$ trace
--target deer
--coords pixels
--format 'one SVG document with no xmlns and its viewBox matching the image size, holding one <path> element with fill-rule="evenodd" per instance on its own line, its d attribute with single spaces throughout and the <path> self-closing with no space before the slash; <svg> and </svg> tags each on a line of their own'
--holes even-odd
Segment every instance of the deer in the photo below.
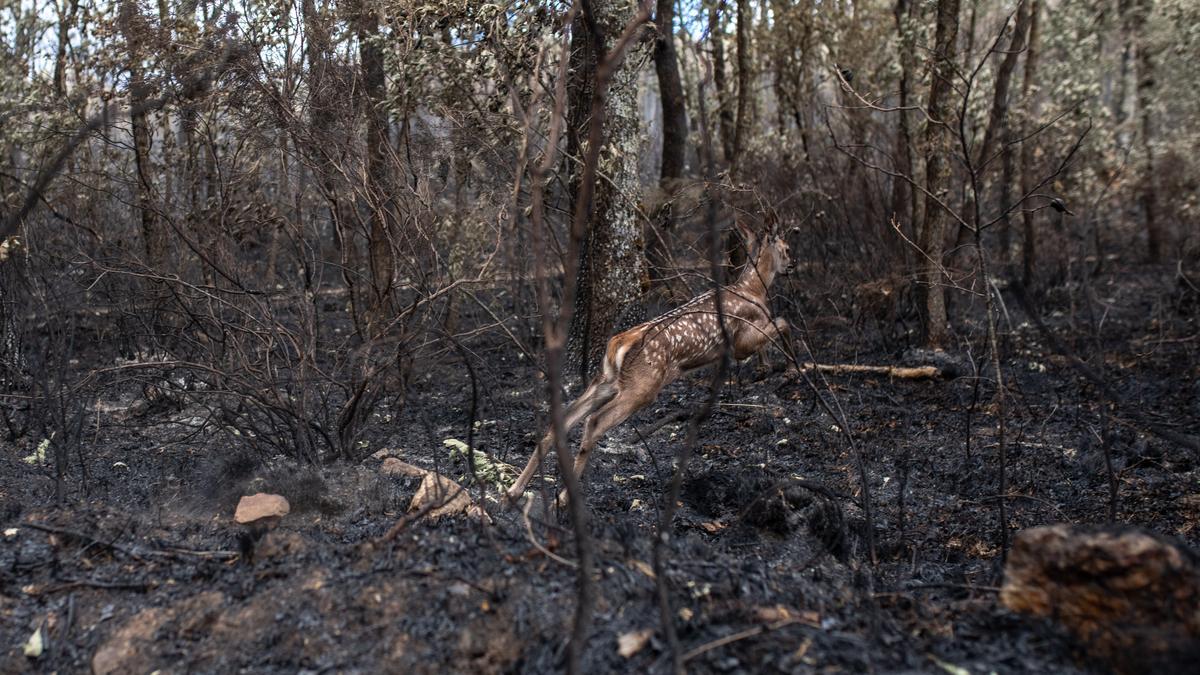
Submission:
<svg viewBox="0 0 1200 675">
<path fill-rule="evenodd" d="M 768 293 L 777 277 L 790 274 L 792 266 L 787 243 L 775 224 L 760 237 L 740 220 L 736 224 L 746 243 L 747 260 L 734 283 L 702 294 L 666 313 L 611 337 L 607 344 L 601 369 L 586 389 L 564 412 L 565 433 L 586 419 L 586 426 L 574 464 L 575 475 L 581 478 L 592 450 L 605 434 L 654 401 L 662 389 L 684 374 L 709 366 L 721 359 L 726 346 L 718 315 L 717 298 L 733 357 L 739 361 L 751 357 L 768 344 L 785 344 L 790 337 L 790 327 L 786 319 L 773 317 L 768 304 Z M 518 501 L 554 442 L 553 424 L 531 455 L 525 468 L 504 496 L 510 505 Z M 565 489 L 558 497 L 559 505 L 566 504 Z"/>
</svg>

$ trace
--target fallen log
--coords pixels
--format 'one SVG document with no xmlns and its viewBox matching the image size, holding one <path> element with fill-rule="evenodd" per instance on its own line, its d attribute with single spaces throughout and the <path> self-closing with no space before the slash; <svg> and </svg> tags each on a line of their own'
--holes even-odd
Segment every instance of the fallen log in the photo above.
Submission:
<svg viewBox="0 0 1200 675">
<path fill-rule="evenodd" d="M 1001 601 L 1011 611 L 1056 620 L 1082 643 L 1085 653 L 1118 673 L 1185 672 L 1200 658 L 1200 558 L 1182 544 L 1160 535 L 1133 527 L 1058 525 L 1025 529 L 1016 538 L 1006 564 Z"/>
<path fill-rule="evenodd" d="M 885 375 L 892 378 L 903 379 L 928 379 L 943 376 L 943 371 L 939 367 L 931 365 L 921 366 L 881 366 L 854 364 L 818 364 L 806 362 L 802 364 L 804 370 L 810 371 L 814 370 L 834 374 L 866 374 Z"/>
</svg>

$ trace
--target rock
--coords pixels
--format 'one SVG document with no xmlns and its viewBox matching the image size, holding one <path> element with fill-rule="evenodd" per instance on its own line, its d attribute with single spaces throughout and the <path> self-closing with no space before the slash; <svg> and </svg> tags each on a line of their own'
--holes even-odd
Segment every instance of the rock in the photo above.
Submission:
<svg viewBox="0 0 1200 675">
<path fill-rule="evenodd" d="M 428 473 L 426 470 L 400 460 L 394 457 L 386 457 L 379 468 L 380 473 L 387 475 L 400 475 L 407 476 L 422 477 Z"/>
<path fill-rule="evenodd" d="M 214 590 L 202 592 L 183 601 L 173 606 L 172 611 L 178 618 L 177 632 L 182 638 L 195 639 L 202 638 L 209 630 L 225 607 L 227 600 L 223 593 Z"/>
<path fill-rule="evenodd" d="M 276 530 L 268 533 L 258 542 L 255 551 L 255 560 L 293 557 L 304 553 L 308 549 L 307 544 L 303 536 L 296 532 Z"/>
<path fill-rule="evenodd" d="M 156 656 L 153 652 L 156 633 L 171 617 L 170 611 L 163 608 L 149 608 L 138 613 L 113 634 L 94 654 L 91 663 L 94 675 L 109 675 L 113 673 L 146 672 L 152 671 Z"/>
<path fill-rule="evenodd" d="M 454 481 L 448 478 L 426 471 L 424 477 L 409 505 L 409 511 L 417 511 L 427 507 L 432 502 L 436 504 L 425 518 L 434 519 L 449 515 L 473 513 L 473 503 L 467 491 Z"/>
<path fill-rule="evenodd" d="M 270 518 L 280 518 L 290 513 L 290 506 L 286 498 L 279 495 L 262 493 L 258 493 L 250 496 L 243 496 L 239 502 L 234 517 L 235 521 L 240 524 L 247 524 Z"/>
<path fill-rule="evenodd" d="M 424 519 L 436 519 L 444 516 L 463 514 L 490 522 L 486 512 L 473 502 L 468 492 L 452 479 L 446 477 L 402 461 L 394 457 L 386 457 L 378 469 L 383 475 L 422 477 L 421 482 L 409 505 L 409 512 L 420 510 L 434 503 Z"/>
<path fill-rule="evenodd" d="M 1167 537 L 1131 527 L 1081 527 L 1062 524 L 1028 529 L 1018 535 L 1008 558 L 1000 600 L 1012 611 L 1057 620 L 1085 645 L 1086 652 L 1100 659 L 1120 673 L 1183 672 L 1200 657 L 1200 560 L 1195 553 Z"/>
<path fill-rule="evenodd" d="M 654 629 L 650 628 L 624 633 L 618 636 L 618 651 L 619 655 L 627 659 L 632 657 L 644 648 L 654 633 Z"/>
</svg>

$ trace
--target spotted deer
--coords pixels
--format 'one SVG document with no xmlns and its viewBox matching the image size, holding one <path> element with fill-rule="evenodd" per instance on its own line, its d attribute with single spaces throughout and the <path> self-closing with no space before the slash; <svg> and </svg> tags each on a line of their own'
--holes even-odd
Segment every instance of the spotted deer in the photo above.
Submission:
<svg viewBox="0 0 1200 675">
<path fill-rule="evenodd" d="M 613 336 L 607 344 L 602 369 L 579 398 L 565 409 L 564 428 L 566 432 L 585 419 L 587 423 L 573 469 L 581 477 L 592 449 L 607 432 L 655 400 L 660 390 L 683 374 L 713 364 L 722 357 L 724 342 L 712 290 L 661 316 Z M 748 259 L 735 283 L 719 289 L 720 305 L 733 356 L 738 360 L 748 358 L 768 344 L 790 335 L 787 320 L 772 317 L 768 303 L 768 292 L 776 277 L 791 272 L 791 262 L 784 236 L 773 228 L 760 238 L 739 221 L 738 227 L 746 241 Z M 527 464 L 506 495 L 510 504 L 519 500 L 553 442 L 553 429 L 543 437 Z"/>
</svg>

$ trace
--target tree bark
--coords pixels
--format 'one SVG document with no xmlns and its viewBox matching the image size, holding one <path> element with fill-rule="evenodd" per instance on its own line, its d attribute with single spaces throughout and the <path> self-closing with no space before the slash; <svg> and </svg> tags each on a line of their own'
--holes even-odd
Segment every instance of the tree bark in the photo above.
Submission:
<svg viewBox="0 0 1200 675">
<path fill-rule="evenodd" d="M 751 63 L 750 44 L 751 14 L 748 0 L 737 0 L 736 56 L 737 76 L 737 105 L 733 144 L 733 153 L 730 159 L 730 175 L 736 181 L 740 177 L 742 159 L 749 136 L 751 109 Z"/>
<path fill-rule="evenodd" d="M 655 46 L 654 58 L 663 115 L 663 136 L 662 159 L 660 177 L 662 185 L 666 189 L 683 175 L 688 130 L 683 88 L 674 38 L 674 0 L 656 0 L 656 24 L 658 36 Z"/>
<path fill-rule="evenodd" d="M 914 161 L 912 153 L 912 132 L 909 112 L 910 100 L 911 74 L 914 69 L 915 46 L 912 39 L 911 27 L 908 23 L 914 10 L 912 0 L 897 0 L 894 9 L 894 17 L 898 38 L 898 58 L 901 68 L 898 97 L 898 120 L 895 143 L 896 171 L 911 179 L 916 180 Z M 913 198 L 911 186 L 905 179 L 894 179 L 892 185 L 891 205 L 893 217 L 897 218 L 903 226 L 903 220 L 908 218 L 908 224 L 904 229 L 911 231 L 916 225 L 915 214 L 912 210 Z"/>
<path fill-rule="evenodd" d="M 134 0 L 123 0 L 119 15 L 120 29 L 125 38 L 129 61 L 130 84 L 129 90 L 131 113 L 130 117 L 133 137 L 138 206 L 141 223 L 146 265 L 159 271 L 165 268 L 167 255 L 167 238 L 156 212 L 153 199 L 153 169 L 150 155 L 152 138 L 143 105 L 148 93 L 143 67 L 145 33 L 148 29 Z"/>
<path fill-rule="evenodd" d="M 1022 97 L 1026 110 L 1026 118 L 1030 127 L 1036 123 L 1038 108 L 1032 89 L 1037 77 L 1039 22 L 1041 0 L 1030 0 L 1030 15 L 1022 91 Z M 1022 209 L 1022 220 L 1023 240 L 1022 249 L 1023 285 L 1031 290 L 1034 286 L 1035 270 L 1037 257 L 1036 236 L 1034 225 L 1034 212 L 1029 209 Z M 1029 138 L 1022 144 L 1020 164 L 1021 182 L 1021 190 L 1023 194 L 1028 194 L 1036 183 L 1034 172 L 1034 159 L 1036 138 Z"/>
<path fill-rule="evenodd" d="M 647 245 L 647 254 L 650 259 L 651 269 L 656 275 L 668 265 L 670 256 L 664 248 L 665 233 L 671 229 L 674 221 L 671 202 L 685 167 L 685 154 L 688 131 L 684 91 L 675 44 L 674 27 L 674 0 L 657 0 L 655 21 L 657 32 L 654 54 L 655 67 L 659 86 L 663 123 L 663 139 L 661 159 L 660 186 L 662 202 L 655 212 L 654 223 L 660 232 Z"/>
<path fill-rule="evenodd" d="M 959 0 L 938 0 L 933 72 L 927 109 L 932 119 L 926 124 L 924 144 L 926 168 L 926 192 L 945 203 L 948 199 L 948 180 L 950 176 L 950 138 L 948 126 L 954 113 L 952 79 L 956 70 L 955 59 L 960 4 Z M 938 348 L 944 345 L 948 328 L 945 290 L 942 279 L 942 266 L 947 218 L 946 209 L 927 195 L 924 219 L 920 233 L 919 245 L 926 255 L 922 267 L 923 322 L 926 343 L 931 347 Z"/>
<path fill-rule="evenodd" d="M 1193 668 L 1200 653 L 1200 613 L 1195 611 L 1200 601 L 1200 558 L 1182 542 L 1137 528 L 1116 526 L 1090 527 L 1059 524 L 1025 529 L 1017 537 L 1005 568 L 1005 579 L 999 600 L 1012 611 L 1056 620 L 1087 647 L 1088 654 L 1118 673 L 1152 673 L 1183 672 Z"/>
<path fill-rule="evenodd" d="M 1152 0 L 1135 0 L 1133 11 L 1133 39 L 1136 45 L 1136 91 L 1143 156 L 1142 176 L 1139 199 L 1145 221 L 1147 240 L 1147 261 L 1151 263 L 1160 262 L 1162 257 L 1163 239 L 1162 228 L 1157 216 L 1157 194 L 1154 166 L 1155 162 L 1153 146 L 1154 134 L 1151 105 L 1156 84 L 1153 57 L 1145 27 L 1148 17 L 1152 10 Z"/>
<path fill-rule="evenodd" d="M 356 0 L 352 9 L 359 47 L 366 119 L 365 140 L 366 145 L 368 226 L 367 245 L 371 290 L 367 311 L 369 331 L 373 335 L 375 326 L 386 323 L 394 271 L 394 262 L 390 233 L 392 229 L 394 207 L 390 177 L 390 144 L 388 114 L 385 107 L 386 91 L 382 48 L 379 42 L 378 16 L 367 0 Z"/>
<path fill-rule="evenodd" d="M 588 218 L 586 239 L 581 251 L 574 313 L 568 339 L 568 352 L 578 363 L 580 376 L 586 383 L 623 314 L 648 287 L 644 239 L 634 199 L 639 189 L 638 154 L 640 120 L 637 102 L 637 72 L 627 65 L 616 72 L 604 102 L 605 123 L 597 171 L 607 179 L 596 183 Z M 585 16 L 578 17 L 573 32 L 572 74 L 569 83 L 569 154 L 576 157 L 586 156 L 585 143 L 598 62 Z M 633 13 L 633 4 L 625 0 L 593 0 L 594 21 L 604 40 L 605 51 L 610 51 Z M 576 166 L 571 179 L 572 202 L 578 193 L 582 167 Z M 632 52 L 625 56 L 625 64 L 638 61 Z"/>
<path fill-rule="evenodd" d="M 735 153 L 734 144 L 734 117 L 729 95 L 726 77 L 724 41 L 725 31 L 721 16 L 726 6 L 726 0 L 716 0 L 709 12 L 708 31 L 712 52 L 713 82 L 717 97 L 718 130 L 723 154 L 726 162 L 732 162 Z"/>
</svg>

